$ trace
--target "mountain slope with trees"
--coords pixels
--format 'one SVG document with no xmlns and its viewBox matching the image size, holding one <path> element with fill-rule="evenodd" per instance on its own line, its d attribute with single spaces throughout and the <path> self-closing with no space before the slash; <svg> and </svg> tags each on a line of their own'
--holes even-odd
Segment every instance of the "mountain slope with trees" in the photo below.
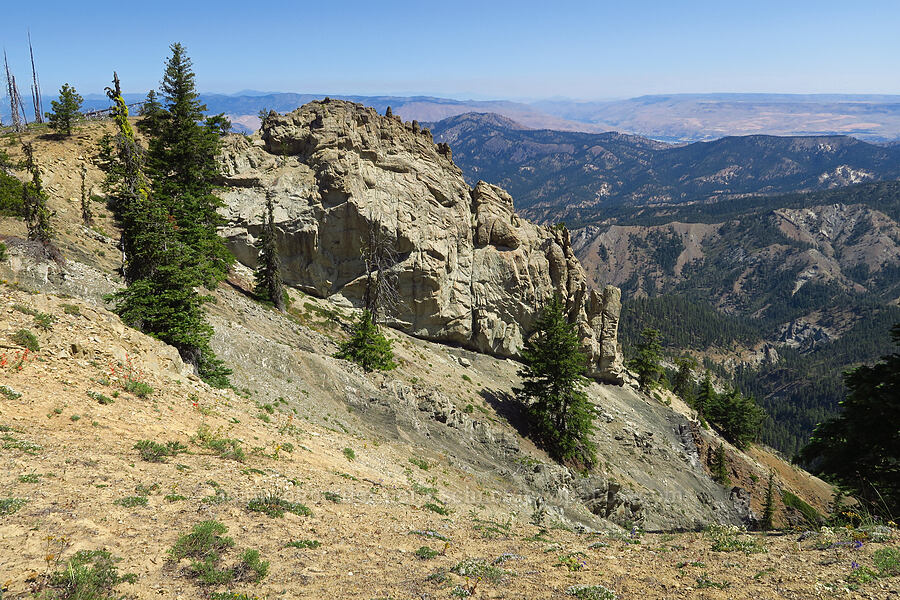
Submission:
<svg viewBox="0 0 900 600">
<path fill-rule="evenodd" d="M 598 134 L 547 130 L 532 130 L 497 115 L 472 113 L 452 117 L 430 125 L 436 141 L 450 143 L 454 158 L 470 182 L 482 179 L 511 191 L 523 216 L 546 223 L 564 221 L 572 228 L 592 223 L 609 222 L 613 211 L 621 207 L 673 206 L 806 190 L 822 190 L 867 181 L 900 179 L 900 147 L 883 147 L 844 136 L 801 137 L 745 136 L 681 145 L 668 145 L 637 136 L 611 132 Z"/>
</svg>

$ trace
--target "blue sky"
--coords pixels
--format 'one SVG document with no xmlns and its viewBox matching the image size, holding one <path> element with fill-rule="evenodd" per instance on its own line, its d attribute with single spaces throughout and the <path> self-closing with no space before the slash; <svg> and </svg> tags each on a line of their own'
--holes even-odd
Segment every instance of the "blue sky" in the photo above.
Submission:
<svg viewBox="0 0 900 600">
<path fill-rule="evenodd" d="M 26 31 L 30 28 L 44 93 L 53 93 L 66 81 L 83 93 L 100 92 L 116 68 L 127 92 L 143 92 L 158 84 L 171 41 L 183 42 L 193 60 L 200 90 L 231 93 L 243 89 L 341 94 L 431 94 L 451 97 L 533 99 L 552 97 L 595 99 L 684 92 L 900 93 L 900 1 L 727 0 L 520 1 L 366 2 L 328 0 L 288 2 L 223 1 L 212 3 L 158 1 L 132 2 L 59 2 L 51 0 L 35 5 L 25 2 L 3 2 L 1 40 L 21 87 L 29 74 Z M 32 7 L 44 9 L 38 17 L 29 13 Z"/>
</svg>

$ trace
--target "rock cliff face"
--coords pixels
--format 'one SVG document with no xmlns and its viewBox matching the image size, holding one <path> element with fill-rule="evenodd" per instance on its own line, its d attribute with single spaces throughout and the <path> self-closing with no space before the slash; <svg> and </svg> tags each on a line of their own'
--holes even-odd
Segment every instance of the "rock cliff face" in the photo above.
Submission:
<svg viewBox="0 0 900 600">
<path fill-rule="evenodd" d="M 259 232 L 266 192 L 272 194 L 285 282 L 314 295 L 362 305 L 366 273 L 361 250 L 372 233 L 390 241 L 395 257 L 401 303 L 386 317 L 389 324 L 417 337 L 454 344 L 499 356 L 516 357 L 520 352 L 544 301 L 557 292 L 580 330 L 585 350 L 590 354 L 590 375 L 602 381 L 622 383 L 622 367 L 617 337 L 621 292 L 610 285 L 601 291 L 591 289 L 572 248 L 567 231 L 536 226 L 516 216 L 512 199 L 503 189 L 480 182 L 471 190 L 444 145 L 436 145 L 427 131 L 353 103 L 325 99 L 267 119 L 258 138 L 234 137 L 223 151 L 225 235 L 239 261 L 255 267 L 255 237 Z"/>
</svg>

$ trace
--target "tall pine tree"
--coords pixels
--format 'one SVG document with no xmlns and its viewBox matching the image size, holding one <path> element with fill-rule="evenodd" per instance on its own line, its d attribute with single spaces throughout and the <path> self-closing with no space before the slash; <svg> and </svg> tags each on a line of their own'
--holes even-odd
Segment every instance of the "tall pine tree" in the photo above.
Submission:
<svg viewBox="0 0 900 600">
<path fill-rule="evenodd" d="M 205 320 L 202 308 L 204 300 L 195 290 L 198 280 L 193 261 L 197 251 L 191 251 L 180 237 L 166 206 L 152 197 L 149 183 L 145 175 L 144 152 L 137 142 L 128 118 L 128 109 L 121 94 L 118 77 L 114 77 L 114 89 L 107 88 L 107 93 L 115 106 L 114 116 L 117 132 L 116 138 L 106 138 L 101 145 L 101 163 L 107 172 L 105 187 L 113 195 L 115 211 L 122 231 L 122 247 L 125 258 L 124 271 L 127 287 L 113 295 L 115 310 L 126 323 L 175 347 L 184 361 L 194 366 L 201 377 L 212 385 L 220 387 L 227 385 L 229 372 L 208 346 L 213 331 Z"/>
<path fill-rule="evenodd" d="M 594 410 L 583 389 L 586 384 L 586 358 L 580 347 L 580 341 L 575 327 L 567 320 L 561 300 L 557 294 L 544 306 L 533 336 L 527 341 L 522 353 L 523 366 L 518 373 L 523 379 L 523 387 L 515 391 L 527 407 L 532 430 L 538 442 L 542 444 L 553 458 L 562 461 L 574 460 L 590 467 L 596 462 L 595 452 L 596 447 L 590 438 L 593 429 Z"/>
<path fill-rule="evenodd" d="M 274 210 L 271 191 L 267 189 L 265 212 L 260 236 L 256 244 L 258 251 L 257 268 L 255 272 L 255 292 L 257 296 L 272 303 L 278 310 L 284 312 L 286 308 L 285 297 L 280 270 L 280 264 L 275 237 Z"/>
<path fill-rule="evenodd" d="M 628 363 L 628 367 L 638 373 L 639 386 L 642 391 L 648 392 L 658 386 L 660 377 L 664 372 L 660 363 L 662 350 L 659 338 L 660 334 L 658 330 L 647 328 L 641 334 L 642 338 L 636 347 L 636 354 Z"/>
<path fill-rule="evenodd" d="M 47 206 L 47 196 L 43 188 L 39 167 L 34 157 L 33 145 L 29 142 L 22 145 L 25 156 L 25 165 L 31 176 L 31 181 L 22 184 L 22 200 L 24 215 L 28 231 L 28 236 L 30 240 L 38 241 L 46 245 L 51 242 L 50 212 Z"/>
<path fill-rule="evenodd" d="M 843 414 L 818 425 L 810 442 L 800 453 L 801 458 L 811 464 L 814 470 L 846 488 L 866 503 L 871 511 L 884 517 L 897 519 L 900 515 L 900 350 L 884 357 L 872 366 L 861 366 L 844 374 L 844 382 L 849 392 L 843 403 Z M 891 329 L 892 340 L 900 347 L 900 322 Z"/>
<path fill-rule="evenodd" d="M 224 222 L 216 210 L 223 202 L 214 193 L 218 170 L 216 159 L 221 143 L 221 136 L 230 129 L 230 124 L 222 114 L 205 118 L 206 106 L 200 102 L 191 61 L 182 45 L 174 42 L 170 47 L 172 54 L 167 63 L 161 86 L 163 103 L 158 109 L 153 105 L 154 97 L 147 98 L 151 106 L 142 123 L 142 130 L 149 137 L 148 170 L 152 184 L 153 197 L 165 206 L 174 219 L 178 236 L 192 254 L 197 274 L 203 284 L 210 287 L 223 280 L 234 259 L 217 233 L 217 227 Z"/>
</svg>

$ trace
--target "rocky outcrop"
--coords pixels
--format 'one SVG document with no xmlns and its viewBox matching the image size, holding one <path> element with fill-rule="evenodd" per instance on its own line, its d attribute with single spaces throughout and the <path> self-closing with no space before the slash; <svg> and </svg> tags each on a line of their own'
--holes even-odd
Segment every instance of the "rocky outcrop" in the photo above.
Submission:
<svg viewBox="0 0 900 600">
<path fill-rule="evenodd" d="M 413 335 L 500 356 L 515 357 L 520 353 L 545 300 L 558 293 L 579 330 L 590 359 L 590 374 L 599 380 L 622 383 L 622 363 L 617 341 L 620 295 L 616 288 L 590 289 L 565 229 L 538 227 L 517 217 L 511 197 L 500 188 L 480 182 L 471 190 L 447 151 L 434 143 L 429 132 L 353 103 L 327 100 L 307 104 L 291 113 L 268 118 L 258 138 L 232 137 L 222 155 L 226 226 L 223 232 L 237 258 L 249 266 L 255 266 L 255 248 L 266 192 L 272 193 L 285 282 L 311 294 L 358 306 L 362 303 L 365 279 L 361 248 L 373 233 L 392 242 L 401 302 L 386 318 L 388 324 Z"/>
</svg>

